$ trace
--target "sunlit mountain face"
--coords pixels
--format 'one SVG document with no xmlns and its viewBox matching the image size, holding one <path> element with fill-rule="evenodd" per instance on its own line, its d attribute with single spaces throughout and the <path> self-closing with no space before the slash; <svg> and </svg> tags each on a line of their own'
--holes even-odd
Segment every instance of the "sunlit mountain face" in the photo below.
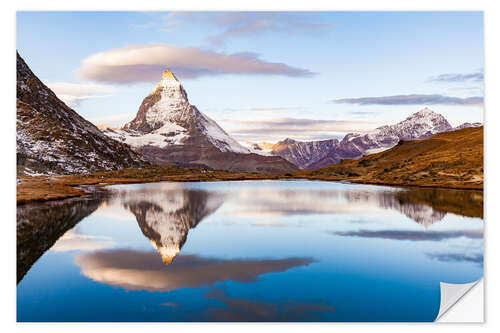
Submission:
<svg viewBox="0 0 500 333">
<path fill-rule="evenodd" d="M 483 271 L 483 192 L 433 189 L 411 189 L 314 181 L 236 181 L 230 182 L 134 184 L 109 186 L 106 195 L 97 195 L 49 204 L 27 205 L 18 208 L 18 317 L 22 321 L 110 321 L 432 321 L 439 308 L 439 282 L 466 283 L 480 279 Z M 67 288 L 75 297 L 67 298 Z M 38 306 L 43 298 L 44 308 Z"/>
</svg>

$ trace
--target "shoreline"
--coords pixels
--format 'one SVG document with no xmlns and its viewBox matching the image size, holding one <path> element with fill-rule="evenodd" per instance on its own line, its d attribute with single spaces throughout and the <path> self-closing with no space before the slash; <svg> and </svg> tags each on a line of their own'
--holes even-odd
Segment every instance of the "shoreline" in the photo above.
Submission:
<svg viewBox="0 0 500 333">
<path fill-rule="evenodd" d="M 253 173 L 238 173 L 197 168 L 185 168 L 173 166 L 145 169 L 130 169 L 81 175 L 68 175 L 25 177 L 18 177 L 18 182 L 16 188 L 16 204 L 21 205 L 30 203 L 51 201 L 77 197 L 90 193 L 81 187 L 87 186 L 94 187 L 104 187 L 110 185 L 152 183 L 165 181 L 178 182 L 236 181 L 247 180 L 299 180 L 342 182 L 356 184 L 417 188 L 432 188 L 456 190 L 477 191 L 483 192 L 483 184 L 479 185 L 475 184 L 473 186 L 450 184 L 425 184 L 386 182 L 374 180 L 359 179 L 346 177 L 311 176 L 287 174 L 274 175 Z"/>
<path fill-rule="evenodd" d="M 346 182 L 347 183 L 369 185 L 390 186 L 397 187 L 420 188 L 428 188 L 445 189 L 454 190 L 477 191 L 484 192 L 484 186 L 463 186 L 440 184 L 422 184 L 400 183 L 392 183 L 381 181 L 374 181 L 359 179 L 338 178 L 320 177 L 303 177 L 284 177 L 290 179 L 296 179 L 324 181 Z"/>
</svg>

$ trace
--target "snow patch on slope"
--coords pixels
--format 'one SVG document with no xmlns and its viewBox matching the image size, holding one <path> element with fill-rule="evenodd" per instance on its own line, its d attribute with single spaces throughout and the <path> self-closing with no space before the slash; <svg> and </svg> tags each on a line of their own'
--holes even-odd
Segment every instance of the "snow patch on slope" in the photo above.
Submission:
<svg viewBox="0 0 500 333">
<path fill-rule="evenodd" d="M 150 145 L 151 146 L 162 148 L 172 145 L 180 145 L 188 136 L 187 131 L 182 127 L 173 123 L 165 123 L 162 127 L 150 133 L 144 134 L 138 133 L 132 130 L 117 130 L 107 129 L 103 131 L 105 134 L 114 139 L 127 144 L 133 148 L 137 148 Z"/>
<path fill-rule="evenodd" d="M 227 134 L 216 122 L 198 110 L 201 116 L 199 119 L 200 120 L 198 125 L 201 125 L 202 130 L 207 137 L 210 142 L 223 152 L 232 152 L 249 154 L 250 150 L 239 143 L 234 139 Z"/>
<path fill-rule="evenodd" d="M 438 133 L 449 131 L 453 129 L 446 119 L 441 115 L 427 108 L 425 108 L 420 111 L 413 114 L 397 124 L 378 127 L 374 130 L 367 133 L 349 133 L 340 141 L 335 139 L 319 141 L 312 141 L 306 142 L 287 139 L 279 142 L 271 146 L 272 154 L 280 156 L 293 163 L 302 169 L 307 168 L 317 168 L 335 163 L 345 158 L 356 159 L 368 154 L 378 153 L 393 147 L 401 140 L 412 140 L 428 138 Z M 258 143 L 255 147 L 255 152 L 259 154 L 263 154 L 262 150 L 259 151 L 260 146 Z M 465 124 L 462 126 L 474 126 L 471 124 Z"/>
</svg>

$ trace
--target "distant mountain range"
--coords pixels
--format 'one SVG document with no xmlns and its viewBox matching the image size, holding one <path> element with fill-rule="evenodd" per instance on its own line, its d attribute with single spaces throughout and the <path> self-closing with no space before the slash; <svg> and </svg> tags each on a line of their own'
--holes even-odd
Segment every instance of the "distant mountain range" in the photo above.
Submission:
<svg viewBox="0 0 500 333">
<path fill-rule="evenodd" d="M 94 125 L 80 116 L 73 110 L 63 103 L 48 87 L 44 85 L 30 69 L 21 57 L 17 53 L 17 122 L 16 127 L 17 149 L 17 166 L 18 172 L 30 175 L 45 174 L 77 174 L 116 169 L 145 167 L 149 164 L 141 155 L 135 152 L 127 145 L 111 139 L 105 135 Z"/>
<path fill-rule="evenodd" d="M 286 139 L 275 144 L 265 143 L 254 144 L 251 148 L 257 153 L 280 156 L 302 169 L 317 169 L 329 165 L 337 163 L 343 159 L 356 159 L 366 155 L 383 151 L 394 146 L 401 140 L 409 141 L 428 138 L 438 133 L 459 129 L 482 126 L 482 123 L 464 123 L 454 129 L 443 116 L 425 107 L 424 109 L 410 116 L 404 120 L 394 125 L 380 127 L 366 134 L 352 133 L 347 134 L 342 140 L 334 139 L 307 142 L 290 139 Z"/>
<path fill-rule="evenodd" d="M 120 129 L 103 129 L 104 133 L 114 139 L 127 144 L 144 156 L 152 163 L 161 165 L 170 164 L 197 166 L 205 166 L 215 169 L 220 169 L 239 172 L 253 172 L 276 173 L 298 170 L 296 166 L 279 156 L 265 156 L 253 153 L 230 136 L 213 120 L 190 104 L 186 92 L 179 81 L 170 71 L 166 70 L 157 86 L 143 101 L 135 118 Z"/>
<path fill-rule="evenodd" d="M 402 140 L 395 146 L 382 152 L 368 155 L 356 160 L 348 159 L 336 164 L 313 170 L 304 170 L 293 174 L 294 177 L 321 180 L 340 180 L 361 183 L 422 186 L 442 187 L 462 189 L 482 189 L 484 176 L 483 167 L 483 126 L 439 133 L 429 138 L 421 140 L 406 141 Z M 460 212 L 470 209 L 470 202 L 465 199 L 462 203 L 451 204 L 452 210 Z M 427 200 L 436 199 L 431 196 Z M 447 195 L 453 195 L 449 191 Z"/>
<path fill-rule="evenodd" d="M 243 146 L 222 129 L 217 123 L 189 103 L 186 91 L 172 72 L 166 70 L 157 86 L 143 101 L 134 119 L 119 129 L 96 127 L 62 102 L 48 87 L 43 84 L 29 68 L 17 53 L 17 159 L 18 173 L 30 175 L 47 174 L 81 174 L 107 170 L 117 170 L 125 168 L 142 168 L 151 165 L 165 165 L 198 166 L 237 172 L 284 173 L 297 171 L 301 169 L 316 169 L 336 163 L 344 159 L 356 159 L 391 148 L 401 141 L 415 140 L 428 138 L 438 133 L 483 125 L 479 123 L 465 123 L 454 129 L 443 116 L 426 108 L 394 125 L 380 127 L 365 134 L 349 133 L 342 140 L 334 139 L 306 142 L 286 139 L 275 144 L 263 142 L 249 147 Z"/>
</svg>

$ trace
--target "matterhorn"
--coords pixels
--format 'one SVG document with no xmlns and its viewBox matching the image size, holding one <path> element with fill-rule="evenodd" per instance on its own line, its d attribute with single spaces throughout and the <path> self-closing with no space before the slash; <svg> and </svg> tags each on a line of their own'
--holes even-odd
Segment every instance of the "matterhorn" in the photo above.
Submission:
<svg viewBox="0 0 500 333">
<path fill-rule="evenodd" d="M 189 103 L 187 94 L 180 82 L 168 68 L 163 74 L 161 80 L 153 90 L 143 101 L 134 119 L 117 130 L 107 129 L 103 132 L 112 138 L 127 144 L 147 158 L 151 163 L 159 165 L 174 164 L 188 166 L 200 166 L 233 171 L 276 173 L 298 170 L 295 165 L 278 156 L 264 156 L 253 153 L 230 136 L 213 120 Z"/>
</svg>

